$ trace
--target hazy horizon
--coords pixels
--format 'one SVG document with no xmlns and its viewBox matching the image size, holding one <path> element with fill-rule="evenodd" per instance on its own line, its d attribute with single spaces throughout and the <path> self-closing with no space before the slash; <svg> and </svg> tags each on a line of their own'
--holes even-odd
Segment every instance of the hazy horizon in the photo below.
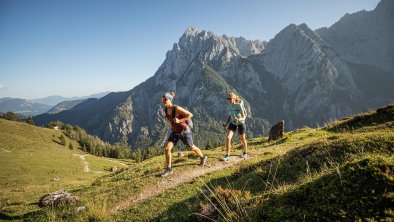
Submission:
<svg viewBox="0 0 394 222">
<path fill-rule="evenodd" d="M 0 2 L 0 97 L 7 97 L 33 99 L 57 95 L 65 97 L 74 97 L 85 96 L 106 91 L 128 91 L 153 75 L 165 59 L 165 55 L 179 39 L 188 26 L 195 27 L 199 30 L 208 30 L 216 34 L 269 41 L 281 30 L 291 23 L 298 24 L 305 23 L 314 30 L 318 28 L 331 26 L 347 13 L 352 13 L 362 10 L 372 10 L 377 6 L 378 0 L 320 1 L 263 1 L 233 2 L 223 1 L 175 2 L 146 1 L 137 3 L 128 1 L 109 2 L 105 1 L 51 1 L 47 0 L 31 1 L 24 0 L 18 1 L 6 0 Z"/>
</svg>

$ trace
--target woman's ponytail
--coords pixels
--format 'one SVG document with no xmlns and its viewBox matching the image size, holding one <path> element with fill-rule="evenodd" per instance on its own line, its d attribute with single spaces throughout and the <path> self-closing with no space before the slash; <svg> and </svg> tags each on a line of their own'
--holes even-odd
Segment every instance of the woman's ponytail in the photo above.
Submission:
<svg viewBox="0 0 394 222">
<path fill-rule="evenodd" d="M 240 97 L 236 94 L 232 92 L 228 94 L 228 97 L 235 98 L 235 100 L 238 104 L 241 100 Z"/>
</svg>

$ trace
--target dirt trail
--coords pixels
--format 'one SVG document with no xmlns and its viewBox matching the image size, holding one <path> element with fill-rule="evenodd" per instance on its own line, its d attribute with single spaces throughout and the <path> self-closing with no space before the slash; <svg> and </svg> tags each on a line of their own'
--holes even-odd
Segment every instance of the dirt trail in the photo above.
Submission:
<svg viewBox="0 0 394 222">
<path fill-rule="evenodd" d="M 84 172 L 89 172 L 101 174 L 99 173 L 106 173 L 103 171 L 94 171 L 90 170 L 89 166 L 89 162 L 86 161 L 85 156 L 90 155 L 88 154 L 71 154 L 74 156 L 79 157 L 81 161 L 82 161 L 84 166 L 83 171 Z M 115 160 L 105 159 L 105 161 L 113 162 L 118 164 L 126 168 L 130 167 L 129 166 L 121 162 Z"/>
<path fill-rule="evenodd" d="M 244 160 L 238 156 L 231 156 L 230 160 L 226 162 L 221 161 L 214 165 L 209 165 L 209 157 L 207 166 L 203 168 L 201 167 L 190 170 L 185 171 L 177 170 L 179 171 L 174 170 L 174 174 L 167 177 L 159 179 L 154 183 L 144 187 L 146 188 L 139 193 L 129 198 L 124 200 L 109 210 L 110 213 L 115 213 L 141 201 L 157 195 L 167 190 L 175 187 L 183 183 L 190 182 L 202 175 L 211 172 L 216 171 L 230 167 Z M 251 158 L 251 156 L 247 158 Z"/>
<path fill-rule="evenodd" d="M 90 171 L 89 167 L 89 163 L 85 160 L 85 155 L 88 155 L 86 154 L 82 155 L 78 154 L 71 154 L 74 156 L 78 156 L 80 158 L 84 165 L 84 169 L 83 170 L 84 172 L 88 172 Z"/>
<path fill-rule="evenodd" d="M 7 153 L 10 153 L 11 151 L 4 148 L 2 148 L 0 149 Z"/>
</svg>

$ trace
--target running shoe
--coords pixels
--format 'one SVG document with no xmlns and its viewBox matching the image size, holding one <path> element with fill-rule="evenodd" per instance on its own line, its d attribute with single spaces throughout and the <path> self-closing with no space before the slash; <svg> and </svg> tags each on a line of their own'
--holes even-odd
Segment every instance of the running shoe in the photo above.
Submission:
<svg viewBox="0 0 394 222">
<path fill-rule="evenodd" d="M 166 168 L 166 169 L 162 175 L 161 174 L 162 177 L 166 177 L 172 174 L 173 172 L 172 168 Z"/>
<path fill-rule="evenodd" d="M 208 158 L 207 155 L 205 155 L 201 158 L 199 159 L 201 159 L 200 164 L 200 166 L 204 167 L 206 165 L 207 159 Z"/>
<path fill-rule="evenodd" d="M 227 155 L 221 159 L 224 161 L 229 161 L 230 160 L 230 156 L 228 155 Z"/>
</svg>

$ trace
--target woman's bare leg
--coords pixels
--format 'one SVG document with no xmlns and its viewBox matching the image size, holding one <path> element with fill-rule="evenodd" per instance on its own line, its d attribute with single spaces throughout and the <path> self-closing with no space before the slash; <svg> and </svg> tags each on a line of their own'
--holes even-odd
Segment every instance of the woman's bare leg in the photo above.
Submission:
<svg viewBox="0 0 394 222">
<path fill-rule="evenodd" d="M 247 153 L 247 147 L 246 134 L 240 134 L 241 141 L 243 146 L 243 149 L 244 153 Z"/>
<path fill-rule="evenodd" d="M 231 144 L 231 140 L 233 136 L 233 131 L 229 130 L 228 131 L 226 137 L 226 155 L 230 155 Z"/>
</svg>

